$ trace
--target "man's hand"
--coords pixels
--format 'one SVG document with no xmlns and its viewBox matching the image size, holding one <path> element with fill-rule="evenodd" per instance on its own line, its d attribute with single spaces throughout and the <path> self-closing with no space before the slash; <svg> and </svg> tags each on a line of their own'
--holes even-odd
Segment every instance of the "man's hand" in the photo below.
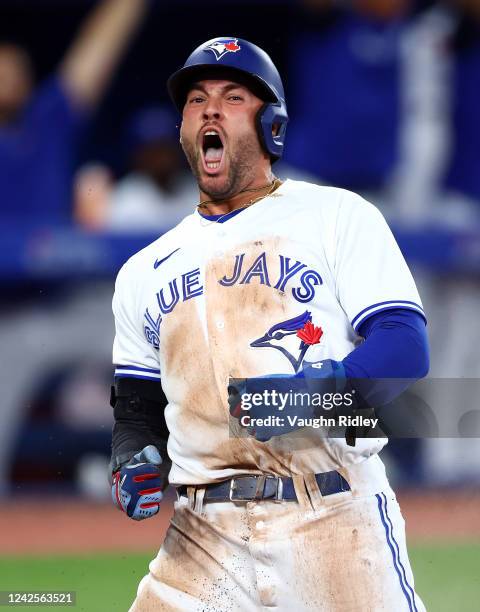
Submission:
<svg viewBox="0 0 480 612">
<path fill-rule="evenodd" d="M 264 442 L 275 436 L 287 434 L 303 427 L 303 419 L 308 419 L 316 416 L 316 407 L 312 402 L 308 402 L 305 396 L 309 394 L 340 393 L 345 385 L 345 373 L 342 363 L 331 360 L 315 362 L 305 362 L 301 371 L 292 376 L 275 374 L 231 382 L 228 388 L 228 400 L 231 416 L 239 420 L 241 426 L 256 440 Z M 252 401 L 254 395 L 262 394 L 268 390 L 268 394 L 263 396 L 263 401 L 256 403 Z M 295 394 L 303 394 L 303 401 Z M 244 401 L 248 400 L 248 407 Z"/>
<path fill-rule="evenodd" d="M 131 518 L 135 520 L 141 520 L 151 517 L 159 512 L 159 504 L 163 497 L 162 492 L 166 485 L 165 478 L 157 467 L 163 462 L 156 446 L 150 445 L 135 455 L 129 462 L 113 475 L 112 492 L 112 497 L 114 504 Z"/>
</svg>

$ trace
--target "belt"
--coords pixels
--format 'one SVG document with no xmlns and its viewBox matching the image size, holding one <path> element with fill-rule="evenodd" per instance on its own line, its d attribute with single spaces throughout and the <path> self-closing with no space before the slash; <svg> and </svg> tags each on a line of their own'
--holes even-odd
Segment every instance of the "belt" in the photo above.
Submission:
<svg viewBox="0 0 480 612">
<path fill-rule="evenodd" d="M 204 500 L 211 501 L 251 501 L 256 500 L 293 501 L 297 499 L 292 477 L 281 477 L 270 475 L 250 475 L 235 477 L 226 481 L 205 485 L 205 493 Z M 349 483 L 336 471 L 314 474 L 321 494 L 325 496 L 350 490 Z M 177 488 L 178 496 L 187 496 L 187 485 L 182 485 Z"/>
</svg>

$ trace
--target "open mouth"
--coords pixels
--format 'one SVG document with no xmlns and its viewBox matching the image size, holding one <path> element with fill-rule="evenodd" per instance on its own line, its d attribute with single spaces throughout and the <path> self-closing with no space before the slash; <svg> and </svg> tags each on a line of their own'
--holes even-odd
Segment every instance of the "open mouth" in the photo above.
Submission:
<svg viewBox="0 0 480 612">
<path fill-rule="evenodd" d="M 220 135 L 215 129 L 204 131 L 202 143 L 203 161 L 205 170 L 210 174 L 213 174 L 217 172 L 222 164 L 224 153 L 224 147 L 222 139 Z"/>
</svg>

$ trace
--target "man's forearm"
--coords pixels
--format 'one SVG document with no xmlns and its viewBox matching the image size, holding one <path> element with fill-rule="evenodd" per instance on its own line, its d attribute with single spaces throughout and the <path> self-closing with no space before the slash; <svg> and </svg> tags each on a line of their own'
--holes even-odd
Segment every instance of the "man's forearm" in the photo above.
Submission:
<svg viewBox="0 0 480 612">
<path fill-rule="evenodd" d="M 126 47 L 145 14 L 149 4 L 148 0 L 105 0 L 89 16 L 83 25 L 61 66 L 60 73 L 69 92 L 76 100 L 85 105 L 92 105 L 96 103 L 104 92 Z"/>
<path fill-rule="evenodd" d="M 146 446 L 153 445 L 157 448 L 163 460 L 163 467 L 168 460 L 167 451 L 167 440 L 163 437 L 162 433 L 151 429 L 147 423 L 121 420 L 115 422 L 112 432 L 112 441 L 111 472 L 115 471 L 130 460 L 134 455 Z"/>
<path fill-rule="evenodd" d="M 342 362 L 346 378 L 353 381 L 365 401 L 374 405 L 383 405 L 397 398 L 417 380 L 426 376 L 429 368 L 429 350 L 424 318 L 413 311 L 398 309 L 376 314 L 368 320 L 361 330 L 365 336 L 365 341 L 347 356 Z"/>
<path fill-rule="evenodd" d="M 160 382 L 156 382 L 125 378 L 118 380 L 112 391 L 111 404 L 113 408 L 115 421 L 112 433 L 112 443 L 111 472 L 115 471 L 130 460 L 132 456 L 148 445 L 154 445 L 159 451 L 163 461 L 162 470 L 168 471 L 170 464 L 167 453 L 168 430 L 165 422 L 164 409 L 167 402 L 162 390 Z"/>
<path fill-rule="evenodd" d="M 420 315 L 412 311 L 397 309 L 380 313 L 371 317 L 362 327 L 361 331 L 365 337 L 365 341 L 353 351 L 343 360 L 346 376 L 350 378 L 393 378 L 418 379 L 427 375 L 429 367 L 429 355 L 428 342 L 424 320 Z"/>
</svg>

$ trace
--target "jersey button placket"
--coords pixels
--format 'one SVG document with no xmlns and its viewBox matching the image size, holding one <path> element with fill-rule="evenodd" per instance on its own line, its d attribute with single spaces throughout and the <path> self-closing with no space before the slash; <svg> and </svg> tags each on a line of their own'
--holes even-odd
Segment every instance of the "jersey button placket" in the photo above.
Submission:
<svg viewBox="0 0 480 612">
<path fill-rule="evenodd" d="M 216 241 L 214 255 L 216 258 L 220 258 L 224 256 L 225 255 L 225 251 L 223 249 L 224 240 L 227 235 L 225 229 L 221 228 L 217 231 L 216 236 Z"/>
</svg>

